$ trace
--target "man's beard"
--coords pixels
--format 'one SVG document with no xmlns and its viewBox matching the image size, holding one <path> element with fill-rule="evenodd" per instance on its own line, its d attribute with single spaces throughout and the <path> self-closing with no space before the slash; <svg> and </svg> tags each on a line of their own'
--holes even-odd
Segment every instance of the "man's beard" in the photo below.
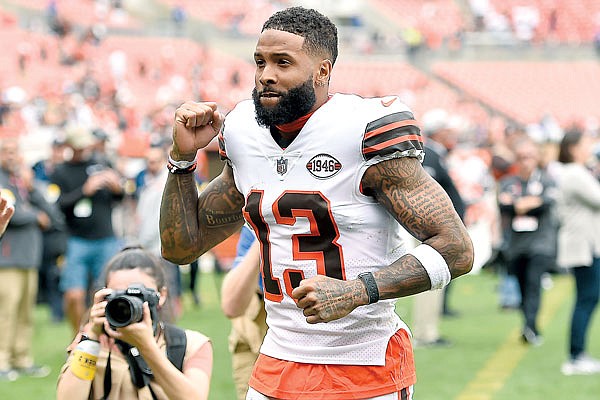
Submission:
<svg viewBox="0 0 600 400">
<path fill-rule="evenodd" d="M 254 102 L 256 114 L 255 117 L 259 125 L 267 128 L 292 122 L 309 113 L 316 102 L 316 97 L 312 82 L 312 77 L 302 84 L 289 90 L 285 93 L 277 91 L 276 93 L 280 95 L 278 103 L 273 107 L 264 107 L 260 101 L 260 95 L 255 87 L 252 92 L 252 97 Z M 265 88 L 262 91 L 275 92 L 273 89 Z"/>
</svg>

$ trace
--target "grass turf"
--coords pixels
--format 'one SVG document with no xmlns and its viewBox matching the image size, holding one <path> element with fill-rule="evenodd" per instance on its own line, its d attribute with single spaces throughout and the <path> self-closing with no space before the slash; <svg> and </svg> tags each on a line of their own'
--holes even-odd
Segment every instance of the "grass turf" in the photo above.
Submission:
<svg viewBox="0 0 600 400">
<path fill-rule="evenodd" d="M 450 297 L 453 307 L 462 314 L 457 318 L 442 319 L 441 333 L 454 344 L 444 348 L 419 348 L 415 349 L 418 379 L 414 400 L 502 400 L 506 399 L 547 400 L 561 399 L 580 400 L 596 399 L 600 394 L 600 375 L 564 377 L 560 372 L 560 365 L 566 357 L 568 326 L 573 299 L 573 286 L 569 276 L 554 276 L 554 287 L 544 292 L 540 319 L 545 340 L 542 346 L 534 348 L 524 346 L 519 340 L 520 314 L 514 311 L 502 311 L 498 308 L 496 288 L 498 281 L 497 276 L 486 271 L 478 275 L 463 277 L 454 282 Z M 184 294 L 184 314 L 179 322 L 180 326 L 197 329 L 211 337 L 214 348 L 214 364 L 210 400 L 235 399 L 227 341 L 230 324 L 220 311 L 218 293 L 221 276 L 203 273 L 200 279 L 201 307 L 194 307 L 189 293 Z M 65 358 L 65 347 L 71 341 L 69 329 L 66 323 L 55 324 L 51 323 L 47 306 L 37 306 L 34 348 L 36 362 L 51 366 L 53 371 L 49 377 L 41 379 L 21 378 L 15 382 L 0 382 L 0 400 L 54 399 L 57 373 Z M 596 316 L 593 320 L 589 336 L 589 353 L 600 358 L 600 322 Z M 411 297 L 398 300 L 397 311 L 410 325 L 412 303 Z M 184 285 L 187 278 L 184 274 Z"/>
</svg>

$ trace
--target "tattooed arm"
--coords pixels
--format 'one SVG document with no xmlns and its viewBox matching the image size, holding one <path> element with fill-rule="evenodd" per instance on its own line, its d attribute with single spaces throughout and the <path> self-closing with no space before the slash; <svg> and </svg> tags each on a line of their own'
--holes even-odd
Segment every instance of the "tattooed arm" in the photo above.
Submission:
<svg viewBox="0 0 600 400">
<path fill-rule="evenodd" d="M 447 194 L 435 180 L 428 175 L 417 160 L 413 158 L 399 158 L 380 163 L 368 169 L 363 179 L 363 185 L 371 192 L 381 205 L 397 219 L 410 234 L 422 242 L 432 247 L 440 253 L 448 265 L 452 279 L 469 272 L 472 268 L 473 258 L 473 246 L 465 227 L 455 210 Z M 382 299 L 401 297 L 428 290 L 432 287 L 427 273 L 419 261 L 411 255 L 405 255 L 392 265 L 374 273 Z"/>
<path fill-rule="evenodd" d="M 238 230 L 242 224 L 241 209 L 244 203 L 244 199 L 235 186 L 232 169 L 226 164 L 221 174 L 217 177 L 198 195 L 193 174 L 169 174 L 163 194 L 160 213 L 160 231 L 162 254 L 165 259 L 178 264 L 185 264 L 195 260 L 202 254 Z M 176 110 L 173 128 L 173 148 L 170 156 L 176 161 L 194 159 L 198 149 L 204 148 L 220 130 L 224 119 L 217 109 L 216 103 L 210 102 L 201 103 L 187 102 Z"/>
<path fill-rule="evenodd" d="M 178 264 L 185 264 L 195 260 L 201 255 L 240 229 L 243 223 L 241 210 L 244 203 L 244 199 L 235 186 L 231 169 L 227 164 L 221 174 L 217 177 L 198 195 L 193 175 L 189 174 L 175 175 L 170 173 L 165 187 L 161 205 L 160 230 L 161 234 L 162 254 L 164 258 Z"/>
<path fill-rule="evenodd" d="M 416 158 L 400 158 L 385 161 L 370 167 L 363 176 L 362 183 L 364 192 L 375 197 L 380 204 L 402 224 L 409 233 L 422 242 L 434 248 L 442 255 L 449 267 L 452 279 L 471 271 L 473 260 L 473 246 L 465 228 L 446 193 L 424 170 Z M 326 322 L 340 318 L 350 313 L 356 307 L 367 304 L 369 300 L 363 283 L 359 280 L 343 281 L 321 276 L 317 276 L 304 281 L 291 293 L 298 301 L 298 307 L 303 308 L 308 323 Z M 418 260 L 412 255 L 405 255 L 391 265 L 380 269 L 373 274 L 377 283 L 381 299 L 389 299 L 407 296 L 429 290 L 432 286 L 427 272 Z"/>
</svg>

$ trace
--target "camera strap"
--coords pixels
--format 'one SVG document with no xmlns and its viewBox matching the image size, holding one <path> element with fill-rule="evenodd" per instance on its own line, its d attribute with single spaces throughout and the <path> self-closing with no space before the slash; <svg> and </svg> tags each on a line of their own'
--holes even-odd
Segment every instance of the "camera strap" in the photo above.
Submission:
<svg viewBox="0 0 600 400">
<path fill-rule="evenodd" d="M 105 371 L 104 379 L 103 383 L 104 393 L 101 399 L 102 400 L 107 400 L 111 390 L 112 385 L 111 366 L 111 353 L 113 352 L 109 352 Z"/>
<path fill-rule="evenodd" d="M 122 354 L 124 354 L 129 367 L 129 369 L 132 381 L 137 388 L 142 388 L 148 384 L 152 378 L 152 372 L 136 347 L 131 346 L 127 343 L 120 340 L 116 340 L 116 343 Z"/>
<path fill-rule="evenodd" d="M 137 348 L 132 346 L 127 343 L 120 340 L 116 340 L 116 344 L 124 355 L 129 367 L 130 375 L 133 383 L 139 390 L 147 385 L 154 400 L 156 396 L 149 382 L 153 379 L 153 373 L 139 352 Z M 165 335 L 165 339 L 167 346 L 167 356 L 171 363 L 181 371 L 183 367 L 183 361 L 187 345 L 187 338 L 184 330 L 174 325 L 160 323 Z M 111 366 L 111 352 L 109 352 L 107 362 L 103 385 L 104 393 L 102 400 L 107 400 L 111 390 L 112 385 Z"/>
<path fill-rule="evenodd" d="M 152 372 L 139 352 L 137 348 L 117 339 L 116 344 L 124 355 L 129 367 L 130 376 L 133 383 L 138 389 L 148 386 L 154 399 L 156 397 L 149 384 L 153 376 Z M 111 390 L 112 385 L 111 362 L 111 352 L 109 352 L 107 362 L 103 385 L 104 393 L 102 400 L 107 400 Z"/>
<path fill-rule="evenodd" d="M 187 337 L 184 330 L 174 325 L 167 323 L 163 324 L 161 323 L 165 337 L 167 348 L 167 357 L 171 362 L 179 371 L 183 371 L 183 362 L 187 345 Z"/>
<path fill-rule="evenodd" d="M 142 388 L 148 385 L 153 376 L 152 372 L 140 354 L 138 349 L 135 347 L 131 347 L 126 356 L 127 361 L 129 365 L 130 373 L 133 382 L 138 388 Z"/>
</svg>

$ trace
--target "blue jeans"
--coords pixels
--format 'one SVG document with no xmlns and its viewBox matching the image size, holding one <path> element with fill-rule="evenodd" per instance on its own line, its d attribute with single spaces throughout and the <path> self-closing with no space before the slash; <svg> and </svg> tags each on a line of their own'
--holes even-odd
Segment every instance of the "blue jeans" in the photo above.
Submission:
<svg viewBox="0 0 600 400">
<path fill-rule="evenodd" d="M 118 239 L 113 237 L 98 239 L 85 239 L 78 237 L 70 237 L 68 241 L 65 264 L 61 274 L 60 285 L 60 289 L 64 292 L 71 289 L 82 289 L 88 291 L 90 284 L 95 285 L 99 283 L 98 280 L 105 265 L 112 256 L 116 254 L 120 247 L 120 243 Z"/>
<path fill-rule="evenodd" d="M 572 359 L 576 358 L 584 352 L 587 332 L 592 315 L 599 301 L 600 293 L 600 258 L 594 258 L 592 266 L 586 266 L 573 268 L 572 272 L 575 279 L 576 289 L 576 300 L 572 315 L 570 341 L 570 354 Z"/>
<path fill-rule="evenodd" d="M 521 302 L 521 296 L 519 288 L 519 283 L 515 275 L 504 272 L 500 275 L 499 289 L 500 303 L 501 307 L 512 307 L 516 308 L 520 306 Z"/>
</svg>

